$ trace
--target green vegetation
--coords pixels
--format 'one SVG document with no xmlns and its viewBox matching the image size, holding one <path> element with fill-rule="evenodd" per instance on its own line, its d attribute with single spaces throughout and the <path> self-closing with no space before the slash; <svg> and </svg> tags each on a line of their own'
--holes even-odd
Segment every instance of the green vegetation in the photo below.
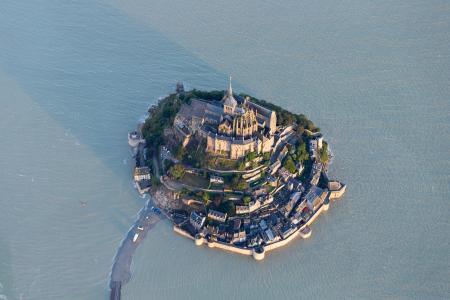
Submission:
<svg viewBox="0 0 450 300">
<path fill-rule="evenodd" d="M 185 169 L 183 165 L 181 164 L 176 164 L 172 166 L 171 166 L 168 171 L 168 174 L 175 179 L 179 180 L 180 179 L 185 175 Z"/>
<path fill-rule="evenodd" d="M 217 156 L 211 155 L 209 155 L 205 153 L 205 154 L 202 158 L 205 167 L 208 168 L 212 169 L 229 170 L 237 170 L 235 169 L 243 170 L 245 169 L 245 165 L 241 166 L 242 160 L 235 160 Z"/>
<path fill-rule="evenodd" d="M 175 148 L 173 152 L 174 153 L 174 157 L 179 160 L 183 160 L 184 156 L 186 156 L 186 149 L 180 144 L 178 144 Z"/>
<path fill-rule="evenodd" d="M 151 185 L 154 187 L 156 187 L 160 185 L 160 182 L 158 177 L 156 176 L 152 176 L 151 179 Z"/>
<path fill-rule="evenodd" d="M 188 173 L 185 173 L 183 177 L 182 177 L 180 181 L 185 184 L 189 186 L 201 188 L 208 188 L 209 186 L 209 181 L 205 176 Z"/>
<path fill-rule="evenodd" d="M 237 185 L 236 184 L 236 189 L 239 190 L 244 190 L 248 188 L 248 184 L 244 179 L 240 179 Z"/>
<path fill-rule="evenodd" d="M 258 155 L 254 152 L 250 152 L 246 154 L 245 159 L 247 161 L 253 161 L 257 156 Z"/>
<path fill-rule="evenodd" d="M 235 205 L 233 201 L 225 201 L 221 203 L 218 209 L 220 211 L 228 214 L 228 216 L 234 216 L 235 214 Z"/>
<path fill-rule="evenodd" d="M 209 208 L 212 209 L 225 213 L 229 216 L 234 216 L 235 214 L 235 205 L 233 201 L 228 200 L 224 200 L 222 195 L 220 194 L 212 194 L 212 201 L 210 204 Z M 210 222 L 211 220 L 207 221 Z"/>
<path fill-rule="evenodd" d="M 299 178 L 301 180 L 299 181 L 305 182 L 309 180 L 308 177 L 311 171 L 312 167 L 312 162 L 311 160 L 307 160 L 303 162 L 304 168 L 304 169 Z"/>
<path fill-rule="evenodd" d="M 180 99 L 184 102 L 186 103 L 190 103 L 191 99 L 195 99 L 196 98 L 211 101 L 220 101 L 223 97 L 226 91 L 222 90 L 204 91 L 193 89 L 193 90 L 186 92 L 182 95 L 180 95 Z"/>
<path fill-rule="evenodd" d="M 323 142 L 322 147 L 319 151 L 320 159 L 322 163 L 328 163 L 329 156 L 328 155 L 328 144 L 325 142 Z"/>
<path fill-rule="evenodd" d="M 209 202 L 210 198 L 210 194 L 207 192 L 203 192 L 202 199 L 205 205 L 207 205 Z"/>
<path fill-rule="evenodd" d="M 245 170 L 245 165 L 246 165 L 251 169 L 253 169 L 257 167 L 261 164 L 261 161 L 263 158 L 255 152 L 248 152 L 244 158 L 244 163 L 245 161 L 243 168 L 240 166 L 239 170 Z M 269 154 L 268 159 L 270 159 L 270 153 L 267 154 Z"/>
<path fill-rule="evenodd" d="M 309 154 L 309 153 L 306 147 L 306 143 L 302 140 L 300 139 L 299 143 L 297 145 L 295 150 L 296 160 L 301 163 L 310 159 Z"/>
<path fill-rule="evenodd" d="M 206 100 L 219 100 L 224 96 L 224 91 L 210 91 L 210 92 L 195 90 L 195 89 L 179 95 L 175 93 L 170 95 L 159 101 L 157 105 L 153 107 L 149 110 L 149 116 L 143 125 L 142 132 L 143 136 L 146 140 L 149 150 L 153 152 L 163 141 L 163 137 L 164 129 L 171 127 L 176 115 L 179 111 L 182 104 L 186 103 L 190 103 L 191 99 L 196 98 L 200 98 Z"/>
<path fill-rule="evenodd" d="M 246 190 L 248 187 L 248 183 L 243 179 L 241 175 L 235 173 L 231 179 L 230 187 L 234 190 Z"/>
<path fill-rule="evenodd" d="M 296 163 L 298 163 L 305 164 L 308 160 L 309 162 L 310 158 L 309 153 L 307 149 L 306 144 L 301 138 L 298 143 L 297 143 L 295 147 L 289 146 L 288 147 L 289 151 L 287 156 L 284 160 L 282 166 L 286 169 L 292 174 L 295 174 L 297 171 Z"/>
<path fill-rule="evenodd" d="M 284 159 L 283 163 L 283 167 L 287 170 L 292 174 L 295 174 L 296 172 L 296 168 L 295 163 L 291 156 L 289 155 L 288 157 Z"/>
<path fill-rule="evenodd" d="M 229 216 L 234 216 L 235 214 L 235 206 L 234 202 L 229 200 L 227 201 L 222 201 L 218 202 L 214 200 L 211 206 L 212 209 L 225 213 Z"/>
<path fill-rule="evenodd" d="M 182 103 L 176 94 L 172 94 L 167 97 L 159 101 L 157 105 L 149 110 L 150 116 L 145 122 L 142 128 L 142 134 L 145 139 L 149 149 L 152 151 L 156 150 L 159 145 L 163 142 L 163 133 L 165 128 L 167 128 L 173 124 L 174 119 L 180 108 Z"/>
<path fill-rule="evenodd" d="M 173 149 L 173 153 L 175 153 L 175 158 L 181 161 L 185 164 L 198 168 L 204 167 L 207 161 L 205 158 L 206 141 L 198 142 L 197 139 L 193 139 L 183 148 L 180 143 Z"/>
<path fill-rule="evenodd" d="M 243 199 L 243 204 L 245 205 L 249 205 L 249 204 L 251 201 L 251 197 L 249 196 L 244 196 Z"/>
</svg>

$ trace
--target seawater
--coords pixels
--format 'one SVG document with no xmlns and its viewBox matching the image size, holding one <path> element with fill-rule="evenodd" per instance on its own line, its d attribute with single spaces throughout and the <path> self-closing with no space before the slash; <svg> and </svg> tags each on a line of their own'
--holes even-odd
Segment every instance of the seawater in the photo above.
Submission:
<svg viewBox="0 0 450 300">
<path fill-rule="evenodd" d="M 131 182 L 131 160 L 126 137 L 151 104 L 172 90 L 177 80 L 183 80 L 190 88 L 224 89 L 229 73 L 233 76 L 235 90 L 254 94 L 294 111 L 307 114 L 322 130 L 336 157 L 329 173 L 348 184 L 347 194 L 313 225 L 313 236 L 308 240 L 297 240 L 287 247 L 269 254 L 261 264 L 248 258 L 194 246 L 192 242 L 174 234 L 168 222 L 159 222 L 133 256 L 132 279 L 123 289 L 123 299 L 240 298 L 244 299 L 349 298 L 441 299 L 450 297 L 450 215 L 449 211 L 450 147 L 450 5 L 445 1 L 286 1 L 281 4 L 268 1 L 189 2 L 185 1 L 43 1 L 23 2 L 6 0 L 0 6 L 0 299 L 108 299 L 108 276 L 116 250 L 145 201 L 138 196 Z"/>
</svg>

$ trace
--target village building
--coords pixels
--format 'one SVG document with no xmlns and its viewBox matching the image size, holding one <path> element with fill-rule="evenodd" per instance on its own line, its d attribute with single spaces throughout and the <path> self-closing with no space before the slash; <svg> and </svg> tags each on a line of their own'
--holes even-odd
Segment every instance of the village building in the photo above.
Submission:
<svg viewBox="0 0 450 300">
<path fill-rule="evenodd" d="M 285 223 L 280 229 L 280 234 L 283 239 L 285 239 L 296 231 L 296 227 L 291 223 Z"/>
<path fill-rule="evenodd" d="M 195 211 L 192 211 L 189 219 L 190 223 L 195 229 L 199 230 L 204 226 L 206 219 L 206 217 Z"/>
<path fill-rule="evenodd" d="M 317 146 L 318 150 L 321 150 L 323 146 L 323 135 L 321 133 L 317 133 L 319 134 L 315 135 L 315 137 L 314 137 L 317 142 Z"/>
<path fill-rule="evenodd" d="M 320 179 L 321 174 L 322 170 L 322 164 L 315 161 L 312 166 L 310 176 L 311 179 L 310 182 L 311 185 L 317 185 Z"/>
<path fill-rule="evenodd" d="M 278 174 L 284 182 L 288 182 L 290 179 L 294 177 L 293 174 L 291 174 L 288 170 L 283 167 L 278 170 Z"/>
<path fill-rule="evenodd" d="M 280 160 L 276 160 L 274 163 L 269 166 L 268 172 L 270 175 L 274 175 L 278 170 L 281 166 L 281 164 Z"/>
<path fill-rule="evenodd" d="M 226 221 L 227 215 L 226 213 L 218 212 L 220 211 L 212 210 L 210 209 L 208 212 L 208 217 L 209 219 L 223 223 Z"/>
<path fill-rule="evenodd" d="M 256 201 L 252 201 L 247 205 L 237 205 L 235 206 L 236 214 L 244 214 L 253 212 L 260 208 L 262 202 L 254 200 Z"/>
<path fill-rule="evenodd" d="M 213 184 L 223 184 L 224 182 L 224 178 L 219 176 L 213 175 L 211 175 L 210 178 L 210 183 Z"/>
<path fill-rule="evenodd" d="M 137 183 L 138 182 L 145 180 L 151 180 L 151 172 L 149 167 L 136 167 L 134 170 L 134 179 Z"/>
<path fill-rule="evenodd" d="M 305 196 L 307 205 L 310 210 L 315 211 L 322 205 L 324 201 L 328 194 L 328 190 L 322 189 L 316 186 L 312 186 Z"/>
<path fill-rule="evenodd" d="M 247 237 L 245 230 L 242 229 L 232 234 L 231 243 L 233 243 L 233 244 L 245 242 Z"/>
<path fill-rule="evenodd" d="M 309 152 L 311 159 L 316 159 L 317 155 L 318 145 L 317 140 L 313 139 L 312 138 L 309 142 Z"/>
</svg>

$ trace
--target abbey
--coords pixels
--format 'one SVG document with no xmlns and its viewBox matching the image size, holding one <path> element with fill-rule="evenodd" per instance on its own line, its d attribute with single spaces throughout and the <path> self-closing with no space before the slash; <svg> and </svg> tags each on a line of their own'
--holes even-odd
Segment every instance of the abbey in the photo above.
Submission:
<svg viewBox="0 0 450 300">
<path fill-rule="evenodd" d="M 183 104 L 174 121 L 174 130 L 178 138 L 184 147 L 188 143 L 193 135 L 206 140 L 206 151 L 212 154 L 225 156 L 231 159 L 238 159 L 251 152 L 260 153 L 270 152 L 273 146 L 277 120 L 276 113 L 273 111 L 251 102 L 248 97 L 244 98 L 233 95 L 230 77 L 230 82 L 227 90 L 221 101 L 207 101 L 200 99 L 193 99 L 190 104 Z"/>
</svg>

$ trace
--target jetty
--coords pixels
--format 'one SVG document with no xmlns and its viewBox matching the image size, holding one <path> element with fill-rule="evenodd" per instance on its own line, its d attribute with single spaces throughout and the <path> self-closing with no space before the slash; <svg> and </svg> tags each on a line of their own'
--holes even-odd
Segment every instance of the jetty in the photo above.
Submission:
<svg viewBox="0 0 450 300">
<path fill-rule="evenodd" d="M 131 273 L 130 269 L 133 255 L 138 246 L 144 239 L 147 234 L 164 216 L 162 212 L 154 207 L 152 202 L 149 200 L 139 213 L 137 219 L 128 232 L 117 251 L 113 264 L 110 276 L 110 281 L 109 285 L 111 290 L 110 295 L 111 300 L 116 300 L 120 299 L 121 291 L 122 286 L 129 282 L 131 277 Z"/>
</svg>

